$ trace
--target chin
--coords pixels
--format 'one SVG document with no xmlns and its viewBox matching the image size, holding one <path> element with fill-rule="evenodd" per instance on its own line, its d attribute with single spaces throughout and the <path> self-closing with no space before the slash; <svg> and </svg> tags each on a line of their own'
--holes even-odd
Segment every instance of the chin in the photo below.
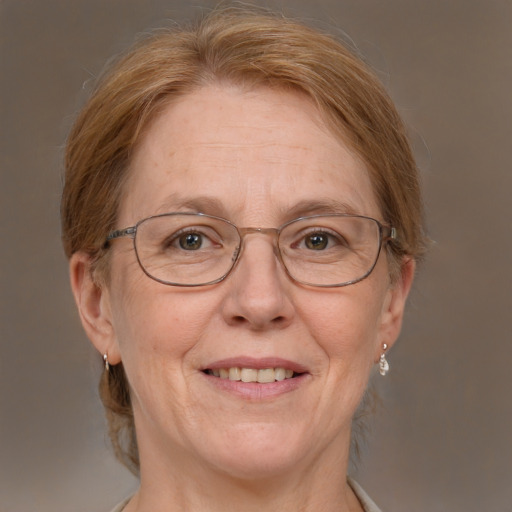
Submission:
<svg viewBox="0 0 512 512">
<path fill-rule="evenodd" d="M 290 433 L 290 429 L 279 425 L 257 424 L 253 424 L 227 430 L 223 438 L 213 445 L 210 438 L 209 448 L 212 449 L 207 457 L 216 469 L 236 478 L 251 480 L 280 476 L 289 473 L 304 458 L 311 447 L 311 443 L 301 442 L 294 433 Z"/>
</svg>

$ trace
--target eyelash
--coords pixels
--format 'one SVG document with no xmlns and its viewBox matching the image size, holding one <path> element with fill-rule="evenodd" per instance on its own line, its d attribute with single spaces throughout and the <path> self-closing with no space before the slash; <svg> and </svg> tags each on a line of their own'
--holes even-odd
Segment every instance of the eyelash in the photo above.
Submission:
<svg viewBox="0 0 512 512">
<path fill-rule="evenodd" d="M 305 242 L 307 237 L 316 235 L 327 236 L 330 241 L 334 240 L 337 245 L 343 245 L 348 246 L 346 239 L 338 233 L 327 228 L 317 227 L 317 228 L 313 227 L 308 229 L 305 233 L 301 233 L 299 240 L 295 245 L 299 246 L 298 245 Z"/>
<path fill-rule="evenodd" d="M 164 239 L 162 246 L 165 249 L 172 247 L 177 249 L 179 248 L 185 250 L 181 247 L 178 247 L 174 244 L 179 244 L 180 238 L 184 237 L 190 234 L 197 235 L 201 237 L 201 249 L 206 240 L 209 244 L 214 244 L 212 237 L 203 232 L 199 229 L 191 227 L 189 228 L 184 228 L 172 234 Z"/>
</svg>

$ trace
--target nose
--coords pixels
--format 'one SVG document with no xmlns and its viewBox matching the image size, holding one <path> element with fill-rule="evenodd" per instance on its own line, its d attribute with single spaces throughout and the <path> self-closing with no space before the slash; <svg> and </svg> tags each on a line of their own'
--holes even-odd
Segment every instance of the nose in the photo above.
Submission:
<svg viewBox="0 0 512 512">
<path fill-rule="evenodd" d="M 223 315 L 226 322 L 231 325 L 246 326 L 253 330 L 280 329 L 289 325 L 293 319 L 294 308 L 290 293 L 292 284 L 280 262 L 272 238 L 256 233 L 244 237 L 242 252 L 235 268 L 225 283 L 229 287 L 223 306 Z"/>
</svg>

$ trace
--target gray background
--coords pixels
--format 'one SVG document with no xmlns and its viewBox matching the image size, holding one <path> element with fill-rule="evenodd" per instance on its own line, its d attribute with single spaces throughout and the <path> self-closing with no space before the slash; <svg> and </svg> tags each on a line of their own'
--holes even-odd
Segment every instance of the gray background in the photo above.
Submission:
<svg viewBox="0 0 512 512">
<path fill-rule="evenodd" d="M 378 70 L 408 123 L 423 174 L 430 234 L 436 242 L 415 286 L 403 334 L 389 358 L 392 366 L 389 376 L 376 382 L 383 398 L 357 477 L 384 510 L 398 512 L 485 511 L 512 512 L 512 371 L 511 320 L 512 292 L 511 166 L 512 156 L 512 2 L 505 0 L 318 0 L 314 2 L 292 0 L 273 3 L 322 27 L 345 31 Z M 126 47 L 137 32 L 199 13 L 196 2 L 153 0 L 0 0 L 0 102 L 1 228 L 0 463 L 0 511 L 5 512 L 104 511 L 136 487 L 133 479 L 113 458 L 105 438 L 104 422 L 95 387 L 101 363 L 82 333 L 69 290 L 66 263 L 60 247 L 58 205 L 61 187 L 62 149 L 69 126 L 106 58 Z"/>
</svg>

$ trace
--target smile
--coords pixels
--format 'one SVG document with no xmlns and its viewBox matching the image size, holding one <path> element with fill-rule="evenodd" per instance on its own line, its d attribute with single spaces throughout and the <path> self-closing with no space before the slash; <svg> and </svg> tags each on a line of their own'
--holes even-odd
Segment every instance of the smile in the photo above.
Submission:
<svg viewBox="0 0 512 512">
<path fill-rule="evenodd" d="M 258 383 L 271 383 L 293 378 L 301 374 L 292 371 L 294 370 L 279 367 L 258 369 L 252 368 L 229 367 L 231 368 L 208 369 L 204 372 L 210 375 L 222 379 L 234 381 L 241 381 L 247 383 L 257 382 Z"/>
</svg>

